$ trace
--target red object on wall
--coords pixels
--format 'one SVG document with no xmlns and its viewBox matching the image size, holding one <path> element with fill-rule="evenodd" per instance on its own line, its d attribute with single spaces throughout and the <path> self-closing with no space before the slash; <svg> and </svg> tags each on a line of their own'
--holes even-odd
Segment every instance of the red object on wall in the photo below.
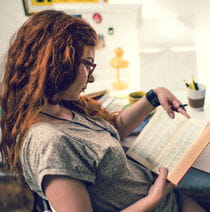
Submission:
<svg viewBox="0 0 210 212">
<path fill-rule="evenodd" d="M 101 14 L 97 13 L 94 13 L 92 17 L 95 22 L 97 23 L 101 23 L 102 19 L 102 18 Z"/>
</svg>

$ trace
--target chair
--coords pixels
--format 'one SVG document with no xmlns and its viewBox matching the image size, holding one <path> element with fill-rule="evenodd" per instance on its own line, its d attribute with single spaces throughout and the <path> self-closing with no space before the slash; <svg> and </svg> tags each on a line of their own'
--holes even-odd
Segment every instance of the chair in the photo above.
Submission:
<svg viewBox="0 0 210 212">
<path fill-rule="evenodd" d="M 42 198 L 36 193 L 34 191 L 34 203 L 33 207 L 32 212 L 53 212 L 51 209 L 50 205 L 49 205 L 48 201 Z"/>
</svg>

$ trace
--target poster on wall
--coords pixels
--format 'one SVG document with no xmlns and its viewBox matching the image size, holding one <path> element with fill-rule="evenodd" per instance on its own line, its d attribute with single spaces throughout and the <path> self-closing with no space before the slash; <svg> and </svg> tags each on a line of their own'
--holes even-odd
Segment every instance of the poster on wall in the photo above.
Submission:
<svg viewBox="0 0 210 212">
<path fill-rule="evenodd" d="M 53 9 L 55 4 L 95 4 L 100 3 L 104 0 L 21 0 L 23 1 L 23 5 L 25 13 L 25 15 L 27 15 L 28 16 L 40 11 L 48 9 Z"/>
</svg>

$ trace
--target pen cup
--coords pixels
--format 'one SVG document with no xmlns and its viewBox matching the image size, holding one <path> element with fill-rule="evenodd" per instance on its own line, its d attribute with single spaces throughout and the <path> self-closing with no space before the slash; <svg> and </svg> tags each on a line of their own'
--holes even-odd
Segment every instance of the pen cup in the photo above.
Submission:
<svg viewBox="0 0 210 212">
<path fill-rule="evenodd" d="M 196 90 L 188 88 L 187 89 L 187 94 L 189 106 L 190 106 L 192 110 L 201 111 L 204 109 L 205 96 L 206 90 L 206 86 L 203 84 L 198 83 L 198 88 L 200 89 Z"/>
<path fill-rule="evenodd" d="M 129 99 L 129 103 L 130 105 L 134 103 L 144 96 L 145 96 L 146 92 L 144 91 L 137 91 L 135 92 L 129 93 L 128 97 Z"/>
</svg>

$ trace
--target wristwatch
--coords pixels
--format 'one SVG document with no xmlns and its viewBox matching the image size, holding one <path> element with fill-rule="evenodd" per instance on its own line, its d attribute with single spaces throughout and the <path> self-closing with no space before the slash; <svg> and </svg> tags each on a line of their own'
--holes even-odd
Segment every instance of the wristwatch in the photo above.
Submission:
<svg viewBox="0 0 210 212">
<path fill-rule="evenodd" d="M 146 97 L 150 104 L 154 106 L 155 107 L 159 106 L 160 104 L 158 97 L 152 88 L 151 90 L 150 90 L 146 93 Z"/>
</svg>

